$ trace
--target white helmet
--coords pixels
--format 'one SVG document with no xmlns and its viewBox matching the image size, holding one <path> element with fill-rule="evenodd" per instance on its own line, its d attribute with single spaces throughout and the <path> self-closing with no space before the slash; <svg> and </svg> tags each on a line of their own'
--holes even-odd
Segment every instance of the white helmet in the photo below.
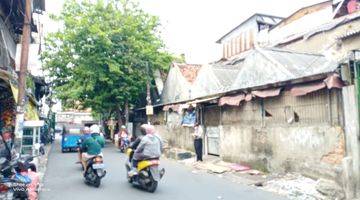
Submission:
<svg viewBox="0 0 360 200">
<path fill-rule="evenodd" d="M 83 130 L 84 133 L 89 133 L 90 132 L 90 128 L 87 126 L 85 126 Z"/>
<path fill-rule="evenodd" d="M 122 129 L 126 129 L 126 126 L 124 125 L 121 126 Z"/>
<path fill-rule="evenodd" d="M 100 133 L 100 127 L 97 125 L 95 124 L 91 126 L 90 129 L 91 133 Z"/>
</svg>

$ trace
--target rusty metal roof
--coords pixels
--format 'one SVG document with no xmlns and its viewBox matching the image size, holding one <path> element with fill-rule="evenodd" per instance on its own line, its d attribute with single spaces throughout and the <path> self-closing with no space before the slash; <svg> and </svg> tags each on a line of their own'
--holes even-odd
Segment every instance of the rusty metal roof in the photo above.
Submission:
<svg viewBox="0 0 360 200">
<path fill-rule="evenodd" d="M 270 88 L 279 83 L 290 82 L 295 81 L 300 82 L 307 78 L 330 73 L 336 71 L 338 66 L 335 62 L 327 60 L 324 55 L 297 52 L 273 48 L 267 48 L 265 49 L 255 49 L 250 51 L 245 58 L 242 58 L 233 64 L 222 65 L 218 63 L 210 65 L 206 65 L 197 71 L 196 79 L 191 83 L 185 80 L 178 67 L 172 68 L 167 79 L 160 104 L 168 104 L 206 98 L 217 95 L 218 96 L 223 94 L 241 90 L 250 90 L 262 87 L 265 88 Z"/>
<path fill-rule="evenodd" d="M 180 70 L 182 74 L 186 79 L 188 82 L 193 83 L 195 80 L 202 65 L 196 64 L 184 64 L 174 63 Z"/>
<path fill-rule="evenodd" d="M 302 53 L 280 49 L 270 48 L 266 49 L 255 49 L 244 61 L 237 77 L 232 86 L 232 90 L 244 89 L 274 84 L 280 82 L 288 81 L 320 74 L 332 72 L 336 70 L 338 66 L 335 62 L 327 60 L 325 56 L 316 54 Z"/>
</svg>

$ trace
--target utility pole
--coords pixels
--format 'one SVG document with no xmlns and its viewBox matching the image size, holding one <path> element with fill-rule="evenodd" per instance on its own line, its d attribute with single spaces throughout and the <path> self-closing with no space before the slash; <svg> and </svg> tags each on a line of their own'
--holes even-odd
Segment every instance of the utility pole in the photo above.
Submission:
<svg viewBox="0 0 360 200">
<path fill-rule="evenodd" d="M 20 67 L 18 86 L 19 86 L 18 100 L 17 111 L 16 122 L 16 126 L 15 133 L 18 138 L 22 138 L 23 130 L 23 128 L 22 124 L 24 120 L 25 100 L 26 81 L 26 77 L 28 61 L 29 53 L 29 49 L 31 33 L 31 10 L 32 0 L 26 0 L 25 3 L 25 13 L 23 25 L 22 42 L 21 46 L 22 46 L 21 50 Z"/>
<path fill-rule="evenodd" d="M 151 100 L 150 83 L 150 78 L 148 62 L 146 62 L 147 78 L 147 98 L 146 96 L 147 104 L 146 109 L 147 121 L 149 125 L 150 123 L 150 116 L 153 115 L 153 108 L 151 104 L 152 104 Z"/>
</svg>

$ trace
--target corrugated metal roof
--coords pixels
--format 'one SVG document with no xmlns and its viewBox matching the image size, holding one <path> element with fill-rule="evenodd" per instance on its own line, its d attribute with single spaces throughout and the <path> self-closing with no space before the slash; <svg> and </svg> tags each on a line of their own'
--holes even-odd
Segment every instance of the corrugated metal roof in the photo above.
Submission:
<svg viewBox="0 0 360 200">
<path fill-rule="evenodd" d="M 350 37 L 360 34 L 360 27 L 359 27 L 357 28 L 356 28 L 345 33 L 336 37 L 336 39 L 340 40 L 345 39 L 349 37 Z"/>
<path fill-rule="evenodd" d="M 242 89 L 256 87 L 273 84 L 280 82 L 288 81 L 292 80 L 335 71 L 338 65 L 335 62 L 329 61 L 322 55 L 304 53 L 300 53 L 278 49 L 256 49 L 246 58 L 240 71 L 232 87 L 232 90 Z"/>
<path fill-rule="evenodd" d="M 245 58 L 233 65 L 221 65 L 217 63 L 213 65 L 205 65 L 199 70 L 195 81 L 190 86 L 181 75 L 179 78 L 179 70 L 172 69 L 169 74 L 162 97 L 161 104 L 169 104 L 178 102 L 204 98 L 211 96 L 218 95 L 234 91 L 262 87 L 270 87 L 274 84 L 295 80 L 333 72 L 338 68 L 337 62 L 328 61 L 323 55 L 296 52 L 280 49 L 269 48 L 265 49 L 255 49 L 250 51 Z"/>
<path fill-rule="evenodd" d="M 301 33 L 295 34 L 288 37 L 281 41 L 277 44 L 275 46 L 288 43 L 295 40 L 300 39 L 302 38 L 307 39 L 316 35 L 320 33 L 328 31 L 333 29 L 344 24 L 346 24 L 355 20 L 360 19 L 360 12 L 357 12 L 352 14 L 341 17 L 331 21 L 331 22 L 324 24 L 321 25 L 312 29 L 313 30 L 308 30 Z"/>
</svg>

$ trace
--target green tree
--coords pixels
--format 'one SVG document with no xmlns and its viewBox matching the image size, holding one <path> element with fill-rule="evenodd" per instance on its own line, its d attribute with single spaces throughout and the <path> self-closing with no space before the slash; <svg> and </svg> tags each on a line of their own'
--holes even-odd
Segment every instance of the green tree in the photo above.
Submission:
<svg viewBox="0 0 360 200">
<path fill-rule="evenodd" d="M 164 51 L 164 45 L 159 36 L 159 21 L 157 17 L 149 15 L 143 11 L 134 3 L 130 1 L 109 0 L 105 1 L 99 0 L 93 4 L 88 1 L 67 0 L 60 15 L 52 18 L 63 22 L 63 28 L 57 32 L 49 35 L 46 40 L 46 48 L 42 56 L 45 67 L 49 72 L 56 96 L 68 107 L 73 107 L 80 102 L 83 107 L 91 107 L 94 113 L 109 116 L 116 112 L 119 120 L 123 113 L 125 105 L 138 105 L 146 93 L 146 83 L 150 74 L 157 69 L 166 71 L 172 59 L 171 55 Z"/>
</svg>

